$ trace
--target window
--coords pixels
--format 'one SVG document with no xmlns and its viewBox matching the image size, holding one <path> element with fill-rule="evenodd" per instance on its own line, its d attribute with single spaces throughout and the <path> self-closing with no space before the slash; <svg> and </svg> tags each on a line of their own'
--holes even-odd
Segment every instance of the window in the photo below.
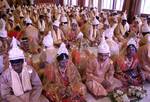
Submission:
<svg viewBox="0 0 150 102">
<path fill-rule="evenodd" d="M 102 9 L 113 9 L 113 0 L 102 0 Z"/>
<path fill-rule="evenodd" d="M 68 6 L 74 5 L 72 6 L 77 5 L 77 0 L 64 0 L 64 5 L 70 5 Z"/>
<path fill-rule="evenodd" d="M 124 0 L 117 0 L 116 5 L 116 10 L 121 11 L 122 11 L 123 3 L 124 5 Z"/>
<path fill-rule="evenodd" d="M 71 0 L 71 2 L 72 4 L 70 5 L 74 5 L 72 6 L 77 5 L 77 0 Z"/>
<path fill-rule="evenodd" d="M 66 6 L 68 4 L 67 0 L 64 0 L 64 5 Z"/>
<path fill-rule="evenodd" d="M 93 0 L 93 7 L 99 8 L 98 7 L 98 0 Z"/>
<path fill-rule="evenodd" d="M 141 7 L 141 13 L 148 14 L 150 14 L 150 8 L 149 3 L 150 5 L 150 0 L 142 0 Z"/>
<path fill-rule="evenodd" d="M 89 0 L 85 0 L 85 7 L 88 7 L 89 5 Z"/>
</svg>

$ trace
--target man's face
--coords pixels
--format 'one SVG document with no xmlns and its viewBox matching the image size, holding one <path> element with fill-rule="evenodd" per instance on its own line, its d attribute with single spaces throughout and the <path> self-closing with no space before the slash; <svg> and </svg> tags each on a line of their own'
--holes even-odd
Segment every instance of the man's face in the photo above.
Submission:
<svg viewBox="0 0 150 102">
<path fill-rule="evenodd" d="M 127 55 L 132 56 L 136 54 L 136 48 L 132 46 L 129 46 L 127 49 Z"/>
<path fill-rule="evenodd" d="M 23 64 L 23 60 L 18 62 L 12 63 L 11 64 L 12 67 L 17 73 L 21 73 L 22 72 Z"/>
<path fill-rule="evenodd" d="M 109 53 L 98 53 L 98 58 L 100 61 L 104 61 L 109 58 Z"/>
<path fill-rule="evenodd" d="M 125 25 L 127 21 L 126 20 L 122 20 L 122 25 Z"/>
<path fill-rule="evenodd" d="M 65 70 L 68 62 L 68 59 L 64 59 L 64 60 L 59 61 L 59 65 L 62 70 Z"/>
</svg>

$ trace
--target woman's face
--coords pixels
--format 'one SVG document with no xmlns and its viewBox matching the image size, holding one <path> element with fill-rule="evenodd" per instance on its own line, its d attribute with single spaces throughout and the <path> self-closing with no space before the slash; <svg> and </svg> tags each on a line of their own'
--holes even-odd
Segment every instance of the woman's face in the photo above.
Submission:
<svg viewBox="0 0 150 102">
<path fill-rule="evenodd" d="M 68 59 L 64 59 L 64 60 L 59 61 L 59 65 L 62 70 L 65 70 L 68 62 Z"/>
<path fill-rule="evenodd" d="M 127 55 L 132 56 L 136 54 L 136 48 L 132 45 L 130 45 L 127 49 Z"/>
</svg>

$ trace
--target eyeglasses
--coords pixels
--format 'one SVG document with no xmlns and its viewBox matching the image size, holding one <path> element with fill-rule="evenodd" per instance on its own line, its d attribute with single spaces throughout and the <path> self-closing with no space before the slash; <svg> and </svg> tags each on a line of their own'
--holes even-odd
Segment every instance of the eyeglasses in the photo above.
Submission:
<svg viewBox="0 0 150 102">
<path fill-rule="evenodd" d="M 99 25 L 93 25 L 95 27 Z"/>
<path fill-rule="evenodd" d="M 62 22 L 62 24 L 68 24 L 68 22 Z"/>
</svg>

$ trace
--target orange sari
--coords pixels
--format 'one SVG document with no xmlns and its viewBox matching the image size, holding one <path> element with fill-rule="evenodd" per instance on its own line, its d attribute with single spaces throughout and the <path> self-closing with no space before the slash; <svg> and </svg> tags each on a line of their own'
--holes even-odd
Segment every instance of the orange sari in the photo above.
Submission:
<svg viewBox="0 0 150 102">
<path fill-rule="evenodd" d="M 84 85 L 82 84 L 80 75 L 77 69 L 71 61 L 69 61 L 67 65 L 66 71 L 65 72 L 65 76 L 63 77 L 59 70 L 58 62 L 57 64 L 56 62 L 51 65 L 47 65 L 49 66 L 45 69 L 45 73 L 44 74 L 46 78 L 45 89 L 48 93 L 51 93 L 48 97 L 53 97 L 53 99 L 57 102 L 63 101 L 63 102 L 67 102 L 63 100 L 70 99 L 71 97 L 71 101 L 68 102 L 72 102 L 72 98 L 75 94 L 78 94 L 80 96 L 84 96 L 86 92 L 86 89 Z M 51 96 L 52 93 L 55 95 Z"/>
</svg>

